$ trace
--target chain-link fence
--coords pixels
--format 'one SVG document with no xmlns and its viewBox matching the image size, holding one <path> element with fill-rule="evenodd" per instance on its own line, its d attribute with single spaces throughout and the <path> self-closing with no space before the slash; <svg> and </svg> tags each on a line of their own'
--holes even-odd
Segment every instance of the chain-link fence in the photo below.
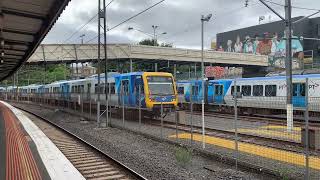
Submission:
<svg viewBox="0 0 320 180">
<path fill-rule="evenodd" d="M 180 102 L 179 107 L 175 107 L 169 102 L 158 102 L 154 100 L 152 109 L 146 106 L 146 97 L 141 86 L 136 88 L 133 93 L 121 91 L 119 95 L 109 90 L 107 96 L 102 93 L 99 98 L 95 93 L 80 92 L 76 93 L 25 93 L 21 92 L 9 93 L 2 93 L 0 98 L 23 103 L 32 103 L 51 108 L 58 108 L 69 113 L 81 116 L 83 121 L 97 121 L 97 127 L 115 127 L 132 131 L 158 140 L 181 144 L 195 151 L 206 153 L 215 158 L 234 163 L 236 169 L 249 166 L 262 172 L 272 172 L 285 178 L 310 179 L 320 179 L 320 129 L 319 125 L 320 99 L 314 87 L 315 83 L 307 79 L 303 79 L 293 83 L 292 114 L 288 113 L 287 98 L 282 92 L 286 87 L 280 83 L 261 80 L 255 83 L 234 80 L 227 92 L 220 93 L 216 92 L 220 87 L 215 86 L 212 97 L 208 89 L 205 96 L 191 96 L 187 102 L 183 95 L 179 98 Z M 211 97 L 213 101 L 207 99 Z M 222 94 L 223 98 L 219 99 Z"/>
</svg>

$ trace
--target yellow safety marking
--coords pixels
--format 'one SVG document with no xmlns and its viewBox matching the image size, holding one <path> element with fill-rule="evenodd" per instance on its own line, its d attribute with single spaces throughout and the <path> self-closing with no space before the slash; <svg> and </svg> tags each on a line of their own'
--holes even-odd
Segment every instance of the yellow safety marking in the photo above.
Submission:
<svg viewBox="0 0 320 180">
<path fill-rule="evenodd" d="M 299 134 L 291 132 L 281 131 L 283 132 L 277 131 L 275 131 L 263 129 L 239 129 L 238 132 L 248 134 L 256 134 L 263 137 L 272 137 L 279 138 L 283 139 L 292 140 L 296 142 L 300 142 L 301 140 L 301 136 L 299 132 Z"/>
<path fill-rule="evenodd" d="M 281 130 L 287 130 L 287 126 L 275 125 L 268 125 L 260 127 L 260 128 L 266 129 Z M 293 133 L 295 131 L 300 132 L 301 131 L 301 127 L 293 127 Z"/>
<path fill-rule="evenodd" d="M 302 154 L 271 148 L 258 145 L 255 145 L 247 143 L 240 142 L 239 141 L 238 146 L 239 151 L 259 156 L 266 158 L 275 160 L 288 163 L 291 164 L 303 166 L 305 165 L 305 156 Z M 205 140 L 207 144 L 210 144 L 225 148 L 231 149 L 235 149 L 235 145 L 234 141 L 210 136 L 205 136 Z M 320 170 L 320 158 L 312 156 L 310 156 L 309 159 L 309 167 L 317 170 Z M 183 139 L 191 139 L 191 134 L 189 133 L 180 133 L 182 134 L 178 134 L 178 138 Z M 202 135 L 198 134 L 193 134 L 193 140 L 197 141 L 202 142 Z M 176 134 L 168 136 L 171 138 L 176 138 Z"/>
</svg>

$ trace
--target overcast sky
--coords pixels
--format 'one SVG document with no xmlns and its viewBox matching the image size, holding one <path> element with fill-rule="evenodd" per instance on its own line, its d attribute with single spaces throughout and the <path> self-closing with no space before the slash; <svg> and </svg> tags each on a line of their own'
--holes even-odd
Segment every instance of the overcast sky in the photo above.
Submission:
<svg viewBox="0 0 320 180">
<path fill-rule="evenodd" d="M 201 43 L 200 38 L 200 16 L 212 13 L 213 17 L 209 22 L 205 24 L 205 46 L 209 47 L 211 41 L 215 39 L 216 33 L 233 30 L 239 28 L 250 26 L 257 25 L 259 16 L 265 16 L 264 24 L 270 21 L 276 21 L 280 19 L 257 0 L 249 0 L 249 6 L 244 8 L 245 0 L 166 0 L 166 1 L 113 30 L 108 32 L 108 43 L 136 43 L 143 39 L 150 37 L 138 31 L 128 31 L 128 27 L 132 27 L 148 33 L 153 33 L 152 25 L 158 25 L 157 33 L 167 32 L 166 36 L 161 34 L 158 38 L 160 42 L 171 43 L 176 47 L 191 48 L 199 48 Z M 92 21 L 70 39 L 72 34 L 94 16 L 97 12 L 97 6 L 98 0 L 71 0 L 61 16 L 49 33 L 43 43 L 80 43 L 80 35 L 85 33 L 84 43 L 97 36 L 97 17 Z M 161 0 L 114 0 L 107 8 L 107 15 L 108 27 L 111 28 L 126 19 L 154 4 Z M 293 6 L 320 9 L 320 5 L 319 0 L 292 0 Z M 309 15 L 317 11 L 293 9 L 293 16 Z M 271 5 L 281 14 L 284 16 L 284 8 L 276 5 Z M 274 2 L 284 4 L 284 0 L 271 0 Z M 97 42 L 96 38 L 89 43 Z M 106 0 L 107 3 L 111 0 Z"/>
</svg>

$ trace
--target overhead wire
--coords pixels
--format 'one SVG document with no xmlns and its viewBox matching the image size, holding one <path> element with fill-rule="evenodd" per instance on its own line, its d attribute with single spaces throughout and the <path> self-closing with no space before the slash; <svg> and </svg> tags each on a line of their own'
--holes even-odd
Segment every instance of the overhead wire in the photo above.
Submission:
<svg viewBox="0 0 320 180">
<path fill-rule="evenodd" d="M 220 13 L 214 16 L 214 18 L 217 18 L 225 15 L 229 15 L 235 12 L 239 12 L 238 11 L 249 7 L 250 6 L 254 6 L 258 4 L 259 3 L 255 3 L 250 5 L 248 4 L 247 6 L 243 6 L 235 8 L 229 11 Z M 166 40 L 173 37 L 177 35 L 181 35 L 195 29 L 199 27 L 199 24 L 194 24 L 194 25 L 190 27 L 190 25 L 187 29 L 180 31 L 178 31 L 170 35 L 163 38 L 162 39 L 162 40 Z"/>
<path fill-rule="evenodd" d="M 97 13 L 92 17 L 85 23 L 81 26 L 74 32 L 64 41 L 62 43 L 68 42 L 73 36 L 79 32 L 92 21 L 98 16 L 99 12 Z M 107 8 L 114 0 L 111 0 L 105 7 Z"/>
<path fill-rule="evenodd" d="M 311 8 L 303 7 L 295 6 L 291 6 L 292 8 L 297 9 L 307 10 L 316 11 L 320 11 L 320 9 Z M 280 3 L 275 2 L 270 0 L 264 0 L 262 1 L 268 2 L 272 4 L 280 6 L 285 7 L 285 5 Z"/>
<path fill-rule="evenodd" d="M 122 24 L 126 24 L 125 23 L 140 15 L 151 9 L 165 1 L 166 0 L 162 0 L 150 6 L 142 11 L 141 11 L 138 13 L 128 18 L 116 25 L 108 29 L 107 28 L 107 32 L 108 32 L 122 25 Z M 96 37 L 97 39 L 99 35 L 96 36 L 85 42 L 88 43 L 96 39 Z"/>
</svg>

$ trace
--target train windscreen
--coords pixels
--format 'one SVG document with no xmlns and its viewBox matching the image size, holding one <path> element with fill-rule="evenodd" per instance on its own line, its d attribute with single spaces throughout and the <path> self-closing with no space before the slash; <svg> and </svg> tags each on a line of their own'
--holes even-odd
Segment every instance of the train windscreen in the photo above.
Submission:
<svg viewBox="0 0 320 180">
<path fill-rule="evenodd" d="M 174 89 L 173 82 L 171 77 L 159 76 L 148 76 L 147 78 L 149 90 L 149 94 L 152 95 L 173 95 L 174 93 Z"/>
</svg>

